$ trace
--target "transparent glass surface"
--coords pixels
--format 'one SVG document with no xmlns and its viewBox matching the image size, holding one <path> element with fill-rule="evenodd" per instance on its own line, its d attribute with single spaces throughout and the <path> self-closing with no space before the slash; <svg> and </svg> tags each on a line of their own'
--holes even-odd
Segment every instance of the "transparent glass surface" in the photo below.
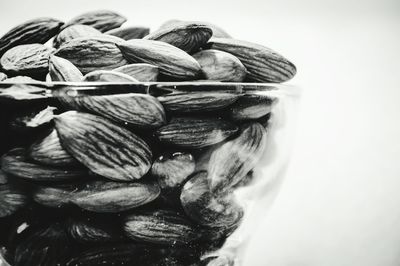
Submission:
<svg viewBox="0 0 400 266">
<path fill-rule="evenodd" d="M 289 160 L 299 94 L 299 87 L 277 84 L 203 82 L 109 83 L 39 83 L 0 83 L 0 152 L 2 156 L 2 169 L 0 173 L 0 250 L 4 264 L 37 265 L 116 265 L 240 265 L 246 251 L 246 246 L 277 195 Z M 83 177 L 68 178 L 75 171 L 85 172 Z M 137 138 L 144 142 L 147 148 L 137 145 Z M 47 139 L 53 131 L 52 142 Z"/>
</svg>

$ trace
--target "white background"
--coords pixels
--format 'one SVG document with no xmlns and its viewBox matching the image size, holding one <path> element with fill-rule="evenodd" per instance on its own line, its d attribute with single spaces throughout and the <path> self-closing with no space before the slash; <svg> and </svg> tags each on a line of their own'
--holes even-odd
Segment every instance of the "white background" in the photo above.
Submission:
<svg viewBox="0 0 400 266">
<path fill-rule="evenodd" d="M 284 185 L 272 209 L 261 223 L 249 248 L 245 266 L 399 266 L 400 262 L 400 130 L 399 122 L 400 102 L 400 0 L 358 1 L 354 0 L 304 1 L 292 0 L 274 1 L 264 0 L 230 1 L 226 0 L 182 1 L 173 0 L 163 1 L 121 1 L 115 0 L 79 1 L 75 0 L 63 1 L 10 1 L 0 0 L 0 35 L 19 23 L 38 16 L 53 16 L 64 20 L 88 10 L 106 8 L 120 12 L 129 18 L 129 25 L 150 25 L 153 29 L 164 21 L 172 18 L 210 21 L 224 28 L 235 37 L 261 43 L 276 50 L 293 61 L 298 66 L 298 75 L 290 83 L 302 87 L 303 93 L 292 160 Z"/>
</svg>

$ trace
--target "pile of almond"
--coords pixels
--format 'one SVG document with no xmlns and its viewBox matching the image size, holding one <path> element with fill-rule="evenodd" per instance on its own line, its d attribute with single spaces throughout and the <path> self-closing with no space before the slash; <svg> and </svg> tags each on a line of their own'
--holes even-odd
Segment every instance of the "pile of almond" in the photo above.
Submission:
<svg viewBox="0 0 400 266">
<path fill-rule="evenodd" d="M 4 246 L 4 257 L 13 265 L 192 265 L 234 265 L 234 258 L 217 253 L 228 237 L 240 226 L 246 211 L 235 196 L 235 191 L 253 182 L 253 175 L 266 152 L 270 116 L 277 99 L 255 89 L 266 85 L 252 85 L 251 89 L 237 82 L 280 83 L 291 79 L 296 73 L 296 67 L 281 55 L 266 47 L 233 38 L 217 26 L 202 22 L 170 20 L 153 32 L 144 27 L 123 27 L 124 17 L 112 11 L 96 11 L 83 14 L 66 23 L 50 18 L 39 18 L 24 23 L 7 32 L 0 40 L 0 125 L 3 130 L 0 134 L 1 169 L 0 174 L 0 246 Z"/>
</svg>

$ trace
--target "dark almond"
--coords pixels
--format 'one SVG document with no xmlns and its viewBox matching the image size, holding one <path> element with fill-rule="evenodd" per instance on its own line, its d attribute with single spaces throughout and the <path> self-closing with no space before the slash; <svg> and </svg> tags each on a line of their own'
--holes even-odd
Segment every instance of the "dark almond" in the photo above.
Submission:
<svg viewBox="0 0 400 266">
<path fill-rule="evenodd" d="M 132 238 L 133 240 L 155 244 L 170 245 L 185 245 L 195 241 L 201 237 L 200 231 L 196 227 L 191 221 L 186 219 L 185 217 L 174 211 L 159 210 L 154 212 L 134 214 L 126 217 L 125 222 L 124 229 L 128 237 Z"/>
<path fill-rule="evenodd" d="M 64 23 L 58 20 L 51 18 L 38 18 L 26 22 L 17 26 L 11 30 L 1 37 L 0 42 L 0 56 L 4 54 L 8 50 L 18 45 L 38 43 L 43 44 L 49 40 L 55 35 L 59 32 L 60 28 Z"/>
<path fill-rule="evenodd" d="M 133 133 L 109 120 L 95 115 L 73 111 L 69 111 L 54 118 L 56 129 L 61 140 L 62 146 L 74 157 L 93 172 L 99 175 L 115 180 L 130 181 L 135 180 L 140 178 L 148 172 L 151 166 L 151 160 L 152 154 L 150 148 L 143 140 Z"/>
<path fill-rule="evenodd" d="M 246 76 L 249 81 L 256 82 L 264 82 L 279 83 L 287 81 L 294 77 L 296 73 L 296 68 L 293 63 L 292 63 L 281 55 L 267 47 L 249 42 L 239 40 L 224 38 L 212 38 L 210 41 L 210 48 L 227 52 L 237 57 L 241 61 L 248 71 Z"/>
<path fill-rule="evenodd" d="M 56 265 L 65 265 L 66 259 L 71 255 L 70 252 L 71 247 L 66 233 L 61 223 L 53 223 L 49 226 L 45 227 L 43 226 L 38 230 L 32 232 L 19 243 L 15 250 L 14 265 L 41 265 L 45 266 Z"/>
<path fill-rule="evenodd" d="M 151 170 L 151 174 L 157 177 L 161 189 L 166 190 L 177 188 L 181 186 L 188 176 L 192 174 L 195 168 L 195 162 L 193 156 L 188 153 L 176 152 L 169 154 L 165 154 L 156 159 L 153 164 Z"/>
<path fill-rule="evenodd" d="M 12 215 L 14 213 L 28 203 L 28 199 L 24 192 L 19 189 L 16 187 L 10 184 L 3 184 L 1 185 L 0 186 L 0 218 L 4 218 L 4 217 Z"/>
<path fill-rule="evenodd" d="M 119 241 L 123 239 L 122 231 L 121 233 L 116 230 L 117 224 L 113 221 L 109 219 L 107 220 L 93 220 L 89 218 L 87 219 L 70 219 L 67 223 L 67 231 L 70 237 L 76 241 L 82 243 L 103 243 Z"/>
<path fill-rule="evenodd" d="M 128 61 L 132 63 L 146 63 L 154 65 L 158 67 L 161 74 L 178 79 L 187 80 L 195 79 L 199 77 L 201 69 L 200 66 L 196 60 L 184 51 L 176 47 L 166 43 L 152 40 L 136 39 L 117 44 Z"/>
<path fill-rule="evenodd" d="M 76 24 L 78 25 L 72 25 L 67 27 L 60 32 L 55 38 L 53 42 L 53 47 L 58 48 L 64 44 L 72 40 L 73 39 L 81 37 L 85 37 L 102 36 L 102 33 L 98 30 L 90 26 Z"/>
<path fill-rule="evenodd" d="M 196 21 L 198 22 L 192 22 L 204 25 L 205 25 L 212 29 L 212 37 L 219 38 L 231 38 L 231 36 L 223 30 L 223 29 L 216 25 L 208 22 L 200 21 Z M 167 21 L 160 26 L 160 29 L 169 28 L 172 26 L 178 25 L 184 23 L 190 23 L 188 22 L 187 22 L 175 19 L 173 19 Z"/>
<path fill-rule="evenodd" d="M 140 182 L 122 183 L 112 182 L 96 181 L 87 184 L 83 189 L 72 194 L 71 198 L 71 202 L 83 209 L 94 212 L 105 213 L 115 213 L 127 210 L 141 206 L 154 200 L 160 195 L 160 189 L 157 184 L 148 182 Z"/>
<path fill-rule="evenodd" d="M 160 29 L 147 35 L 144 39 L 160 41 L 168 43 L 185 51 L 188 53 L 192 53 L 196 52 L 206 44 L 212 35 L 212 29 L 207 26 L 203 24 L 196 23 L 190 22 L 179 22 L 181 23 L 171 24 Z"/>
<path fill-rule="evenodd" d="M 232 120 L 236 121 L 240 121 L 253 120 L 261 118 L 270 113 L 274 104 L 278 99 L 264 95 L 258 94 L 245 94 L 240 97 L 229 109 L 229 116 Z"/>
<path fill-rule="evenodd" d="M 155 135 L 160 142 L 180 147 L 191 148 L 201 148 L 218 143 L 233 135 L 237 132 L 238 128 L 234 125 L 227 121 L 220 119 L 206 118 L 176 117 L 171 120 L 170 123 L 158 129 L 155 133 Z"/>
<path fill-rule="evenodd" d="M 2 68 L 8 73 L 15 75 L 25 75 L 35 77 L 43 77 L 47 74 L 49 66 L 49 63 L 48 63 L 50 55 L 54 50 L 41 44 L 26 44 L 17 46 L 16 46 L 4 53 L 0 60 Z"/>
<path fill-rule="evenodd" d="M 1 160 L 1 166 L 3 171 L 8 174 L 13 175 L 17 177 L 34 181 L 64 181 L 78 179 L 87 177 L 88 174 L 87 171 L 81 169 L 77 170 L 66 169 L 47 166 L 36 164 L 28 161 L 25 155 L 26 151 L 21 148 L 17 148 L 10 151 L 3 156 Z"/>
<path fill-rule="evenodd" d="M 113 70 L 115 71 L 126 74 L 142 82 L 146 82 L 157 81 L 157 79 L 159 72 L 158 67 L 149 64 L 143 63 L 138 63 L 136 64 L 130 64 L 116 68 L 116 69 Z"/>
<path fill-rule="evenodd" d="M 116 43 L 119 38 L 112 36 L 107 37 L 105 36 L 82 37 L 71 40 L 60 47 L 55 53 L 55 55 L 68 60 L 80 70 L 84 74 L 97 70 L 110 70 L 128 64 L 121 51 L 116 45 Z"/>
<path fill-rule="evenodd" d="M 115 12 L 107 10 L 96 10 L 98 11 L 93 11 L 82 14 L 70 20 L 66 25 L 67 26 L 76 24 L 87 25 L 97 29 L 102 32 L 105 32 L 112 29 L 120 27 L 125 21 L 126 23 L 126 18 Z"/>
<path fill-rule="evenodd" d="M 232 92 L 206 92 L 208 91 L 201 92 L 197 92 L 193 91 L 187 92 L 182 91 L 163 95 L 158 97 L 157 98 L 168 111 L 179 113 L 202 112 L 213 111 L 221 109 L 226 107 L 234 103 L 238 99 L 240 95 L 236 93 Z"/>
<path fill-rule="evenodd" d="M 48 135 L 33 144 L 32 145 L 29 150 L 29 156 L 32 160 L 37 162 L 41 164 L 52 166 L 63 166 L 67 167 L 74 166 L 79 166 L 78 161 L 67 152 L 61 145 L 60 139 L 59 139 L 57 131 L 54 128 Z"/>
<path fill-rule="evenodd" d="M 110 30 L 104 33 L 107 34 L 112 35 L 118 37 L 119 37 L 125 40 L 136 39 L 140 39 L 149 34 L 150 30 L 148 27 L 144 27 L 136 26 L 137 27 L 131 26 L 133 27 L 123 27 Z"/>
<path fill-rule="evenodd" d="M 160 102 L 154 97 L 146 94 L 132 93 L 128 93 L 124 94 L 98 95 L 89 96 L 74 97 L 64 102 L 73 102 L 70 107 L 96 114 L 108 118 L 117 122 L 125 123 L 142 128 L 158 128 L 166 123 L 166 117 L 164 109 Z"/>
<path fill-rule="evenodd" d="M 184 186 L 181 193 L 180 198 L 182 206 L 186 213 L 192 220 L 201 225 L 212 227 L 220 227 L 225 228 L 236 227 L 242 218 L 244 213 L 242 208 L 230 197 L 223 198 L 217 197 L 211 193 L 207 178 L 208 174 L 204 170 L 203 172 L 199 172 L 193 175 Z"/>
<path fill-rule="evenodd" d="M 235 82 L 241 82 L 245 79 L 246 73 L 246 69 L 243 65 L 239 59 L 231 54 L 221 51 L 211 49 L 201 51 L 193 55 L 193 56 L 199 63 L 206 78 L 210 80 L 216 81 Z"/>
<path fill-rule="evenodd" d="M 239 136 L 232 140 L 228 141 L 213 151 L 208 166 L 208 178 L 210 183 L 210 187 L 213 193 L 217 193 L 221 194 L 229 191 L 234 186 L 240 182 L 258 163 L 264 152 L 267 140 L 267 133 L 265 129 L 261 124 L 256 122 L 244 125 L 243 125 Z"/>
<path fill-rule="evenodd" d="M 73 192 L 77 190 L 77 186 L 73 185 L 63 185 L 65 186 L 39 187 L 34 190 L 32 194 L 33 200 L 37 203 L 44 206 L 52 208 L 60 208 L 70 203 L 70 198 Z"/>
<path fill-rule="evenodd" d="M 56 56 L 52 55 L 50 56 L 49 65 L 49 70 L 50 82 L 54 81 L 71 82 L 78 82 L 82 81 L 83 77 L 83 76 L 79 69 L 75 66 L 69 61 L 63 58 Z"/>
</svg>

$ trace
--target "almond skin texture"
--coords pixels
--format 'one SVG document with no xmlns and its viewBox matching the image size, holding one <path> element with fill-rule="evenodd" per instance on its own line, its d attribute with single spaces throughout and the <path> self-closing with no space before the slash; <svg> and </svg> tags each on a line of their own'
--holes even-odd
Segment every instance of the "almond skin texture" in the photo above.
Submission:
<svg viewBox="0 0 400 266">
<path fill-rule="evenodd" d="M 126 74 L 120 73 L 116 71 L 106 70 L 96 70 L 85 75 L 83 79 L 83 81 L 100 82 L 137 82 L 139 81 L 130 76 Z"/>
<path fill-rule="evenodd" d="M 204 118 L 181 117 L 171 118 L 170 123 L 158 129 L 155 134 L 159 141 L 166 144 L 187 148 L 200 148 L 215 144 L 220 142 L 236 133 L 238 129 L 235 125 L 222 119 Z"/>
<path fill-rule="evenodd" d="M 54 128 L 47 136 L 40 140 L 36 142 L 30 147 L 29 152 L 29 157 L 33 160 L 37 162 L 45 165 L 54 166 L 75 166 L 79 165 L 75 158 L 70 155 L 62 146 L 56 130 Z"/>
<path fill-rule="evenodd" d="M 195 224 L 182 215 L 174 211 L 159 210 L 159 211 L 141 213 L 132 215 L 125 218 L 125 224 L 124 229 L 127 235 L 134 240 L 163 245 L 186 245 L 198 239 L 201 235 Z"/>
<path fill-rule="evenodd" d="M 126 181 L 130 181 L 138 179 L 145 175 L 150 170 L 152 153 L 149 147 L 143 140 L 133 133 L 123 128 L 109 120 L 95 115 L 70 111 L 54 117 L 55 126 L 61 141 L 62 146 L 74 157 L 81 163 L 97 174 L 113 180 Z"/>
<path fill-rule="evenodd" d="M 142 82 L 148 82 L 157 81 L 157 79 L 159 72 L 158 67 L 153 65 L 142 63 L 139 63 L 135 64 L 130 64 L 114 69 L 114 71 L 115 71 L 126 74 Z"/>
<path fill-rule="evenodd" d="M 160 193 L 160 189 L 156 183 L 135 182 L 128 183 L 96 181 L 86 184 L 84 189 L 78 191 L 72 194 L 71 198 L 71 202 L 83 209 L 90 211 L 102 213 L 115 213 L 135 208 L 150 202 L 157 198 Z"/>
<path fill-rule="evenodd" d="M 150 30 L 148 27 L 143 27 L 135 26 L 137 27 L 131 26 L 133 27 L 128 27 L 112 29 L 112 30 L 105 32 L 105 34 L 113 35 L 114 36 L 119 37 L 125 40 L 136 39 L 141 39 L 147 35 L 149 34 Z"/>
<path fill-rule="evenodd" d="M 52 55 L 50 56 L 49 65 L 49 73 L 52 81 L 74 82 L 78 82 L 82 81 L 83 77 L 82 73 L 79 70 L 76 66 L 75 66 L 69 61 L 63 58 Z"/>
<path fill-rule="evenodd" d="M 116 45 L 116 43 L 119 38 L 112 36 L 95 36 L 93 37 L 82 37 L 73 39 L 60 47 L 55 53 L 55 55 L 68 60 L 80 70 L 84 75 L 95 70 L 110 70 L 128 64 L 128 63 Z"/>
<path fill-rule="evenodd" d="M 64 23 L 58 20 L 51 18 L 37 18 L 23 23 L 12 29 L 0 38 L 0 56 L 4 54 L 8 50 L 18 45 L 27 44 L 34 44 L 32 43 L 44 44 L 59 32 L 60 28 Z"/>
<path fill-rule="evenodd" d="M 48 71 L 49 65 L 48 61 L 53 49 L 45 46 L 42 44 L 26 44 L 24 45 L 20 45 L 12 48 L 5 53 L 3 55 L 0 60 L 2 68 L 8 73 L 15 75 L 25 75 L 34 77 L 39 76 L 45 76 Z"/>
<path fill-rule="evenodd" d="M 127 41 L 126 42 L 117 44 L 128 61 L 132 63 L 146 63 L 154 65 L 158 67 L 161 74 L 177 79 L 186 80 L 196 79 L 200 75 L 201 71 L 200 66 L 196 60 L 188 54 L 182 50 L 164 42 L 149 40 L 136 39 Z"/>
<path fill-rule="evenodd" d="M 232 93 L 228 92 L 209 92 L 205 91 L 203 92 L 176 92 L 157 97 L 158 100 L 162 103 L 166 110 L 173 112 L 180 113 L 202 112 L 213 111 L 221 109 L 232 104 L 239 98 L 239 94 Z"/>
<path fill-rule="evenodd" d="M 160 186 L 164 190 L 169 190 L 180 187 L 188 176 L 192 174 L 195 169 L 195 162 L 193 156 L 188 153 L 176 152 L 171 154 L 165 154 L 156 159 L 153 164 L 151 170 L 151 174 L 156 177 Z"/>
<path fill-rule="evenodd" d="M 86 170 L 82 169 L 65 169 L 58 167 L 54 167 L 37 164 L 33 163 L 27 159 L 26 154 L 25 156 L 26 151 L 22 148 L 16 148 L 4 154 L 1 160 L 1 166 L 3 171 L 8 174 L 21 178 L 34 181 L 51 181 L 55 182 L 60 181 L 66 181 L 80 179 L 87 177 L 88 174 Z"/>
<path fill-rule="evenodd" d="M 115 12 L 107 10 L 96 10 L 98 11 L 93 11 L 82 14 L 72 19 L 65 25 L 66 27 L 70 25 L 78 24 L 91 26 L 96 29 L 102 32 L 105 32 L 112 29 L 120 27 L 124 23 L 126 22 L 126 18 Z"/>
<path fill-rule="evenodd" d="M 255 120 L 264 117 L 272 111 L 273 106 L 277 100 L 276 98 L 266 97 L 268 96 L 257 94 L 245 94 L 240 97 L 229 109 L 229 116 L 232 120 L 237 121 Z"/>
<path fill-rule="evenodd" d="M 252 82 L 264 82 L 279 83 L 287 81 L 294 77 L 296 73 L 296 68 L 293 63 L 292 63 L 281 55 L 270 49 L 264 46 L 245 41 L 225 38 L 212 38 L 209 43 L 211 49 L 219 50 L 227 52 L 237 57 L 241 61 L 248 71 L 246 79 Z"/>
<path fill-rule="evenodd" d="M 201 225 L 213 227 L 219 227 L 228 228 L 237 226 L 243 216 L 243 209 L 230 197 L 223 198 L 216 196 L 211 193 L 207 178 L 207 172 L 198 172 L 193 175 L 186 183 L 183 187 L 180 197 L 182 206 L 185 212 L 192 220 Z"/>
<path fill-rule="evenodd" d="M 208 22 L 200 21 L 193 21 L 192 23 L 196 23 L 198 24 L 205 25 L 211 29 L 212 31 L 212 37 L 219 38 L 231 38 L 231 36 L 221 28 L 218 26 L 214 24 Z M 167 21 L 160 26 L 160 29 L 163 29 L 178 25 L 184 23 L 190 23 L 189 21 L 183 21 L 175 19 L 173 19 Z"/>
<path fill-rule="evenodd" d="M 241 82 L 245 79 L 246 73 L 246 69 L 238 58 L 228 53 L 216 50 L 209 49 L 201 51 L 193 55 L 193 56 L 199 63 L 206 78 L 207 79 L 215 81 L 236 82 Z"/>
<path fill-rule="evenodd" d="M 130 93 L 125 94 L 99 95 L 77 97 L 73 97 L 65 102 L 72 103 L 71 107 L 82 110 L 105 117 L 120 123 L 124 123 L 141 128 L 158 128 L 166 123 L 166 115 L 163 107 L 155 97 L 146 94 Z"/>
<path fill-rule="evenodd" d="M 266 145 L 267 132 L 263 126 L 257 122 L 253 122 L 242 126 L 240 134 L 237 138 L 226 142 L 212 152 L 208 166 L 208 178 L 211 191 L 216 194 L 223 194 L 230 191 L 230 189 L 244 179 L 248 173 L 257 165 L 264 152 Z"/>
<path fill-rule="evenodd" d="M 0 185 L 0 218 L 3 218 L 7 216 L 11 215 L 24 206 L 28 201 L 28 199 L 24 192 L 19 189 L 16 187 L 10 184 L 3 184 L 5 185 Z"/>
<path fill-rule="evenodd" d="M 162 41 L 170 44 L 183 50 L 188 53 L 192 53 L 196 52 L 206 44 L 212 35 L 212 30 L 207 26 L 202 24 L 190 22 L 182 22 L 178 23 L 169 25 L 147 35 L 144 39 Z"/>
<path fill-rule="evenodd" d="M 77 24 L 79 25 L 71 25 L 64 29 L 54 38 L 53 45 L 55 48 L 59 48 L 59 47 L 73 39 L 81 37 L 83 37 L 102 36 L 102 33 L 98 30 L 90 26 L 85 25 L 81 25 Z"/>
</svg>

